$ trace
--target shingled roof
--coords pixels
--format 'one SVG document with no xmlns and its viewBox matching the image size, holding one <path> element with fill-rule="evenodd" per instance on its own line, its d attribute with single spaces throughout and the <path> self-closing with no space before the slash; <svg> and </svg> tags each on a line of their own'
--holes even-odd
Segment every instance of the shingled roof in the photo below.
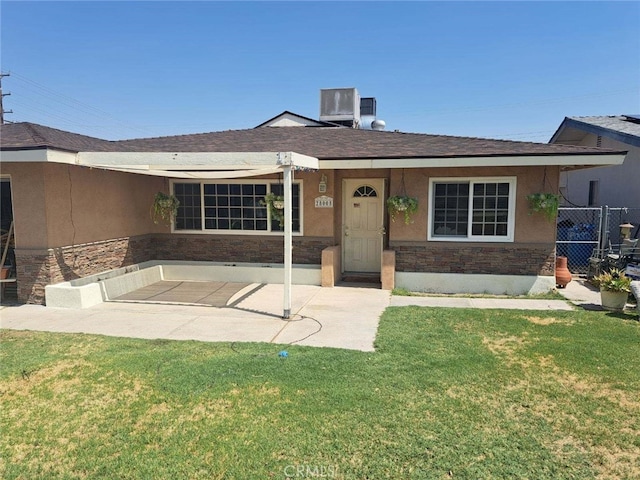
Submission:
<svg viewBox="0 0 640 480">
<path fill-rule="evenodd" d="M 108 141 L 29 123 L 17 123 L 1 126 L 0 135 L 2 149 L 24 149 L 45 147 L 70 151 L 153 152 L 233 152 L 292 151 L 315 157 L 322 160 L 392 158 L 438 158 L 461 157 L 572 155 L 625 153 L 601 148 L 450 136 L 365 130 L 337 127 L 304 128 L 300 127 L 261 128 L 116 141 Z"/>
<path fill-rule="evenodd" d="M 31 149 L 42 148 L 50 148 L 74 152 L 85 151 L 108 151 L 111 147 L 112 142 L 105 140 L 65 131 L 37 124 L 26 122 L 7 124 L 0 126 L 0 147 L 4 150 Z"/>
</svg>

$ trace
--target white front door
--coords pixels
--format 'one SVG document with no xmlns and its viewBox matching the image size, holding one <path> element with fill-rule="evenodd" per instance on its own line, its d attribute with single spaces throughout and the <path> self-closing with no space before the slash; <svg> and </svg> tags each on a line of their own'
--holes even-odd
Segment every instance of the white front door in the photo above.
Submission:
<svg viewBox="0 0 640 480">
<path fill-rule="evenodd" d="M 344 271 L 351 272 L 380 272 L 382 254 L 384 230 L 384 179 L 345 179 L 344 184 L 344 209 L 343 216 L 345 220 L 343 233 Z"/>
</svg>

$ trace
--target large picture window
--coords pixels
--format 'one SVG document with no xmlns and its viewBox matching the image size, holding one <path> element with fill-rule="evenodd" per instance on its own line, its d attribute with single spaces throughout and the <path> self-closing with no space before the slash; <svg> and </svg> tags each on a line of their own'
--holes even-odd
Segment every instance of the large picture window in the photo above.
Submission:
<svg viewBox="0 0 640 480">
<path fill-rule="evenodd" d="M 516 181 L 514 177 L 503 178 L 447 179 L 432 179 L 430 183 L 430 205 L 429 240 L 456 241 L 472 241 L 512 242 L 514 237 L 515 195 Z"/>
<path fill-rule="evenodd" d="M 174 226 L 174 231 L 199 231 L 225 233 L 280 232 L 284 230 L 278 222 L 268 217 L 267 206 L 261 203 L 269 192 L 283 196 L 283 184 L 267 182 L 259 183 L 214 183 L 202 182 L 200 183 L 173 183 L 173 191 L 180 203 Z M 300 183 L 293 183 L 292 188 L 292 231 L 300 234 L 301 216 L 300 199 L 301 187 Z"/>
</svg>

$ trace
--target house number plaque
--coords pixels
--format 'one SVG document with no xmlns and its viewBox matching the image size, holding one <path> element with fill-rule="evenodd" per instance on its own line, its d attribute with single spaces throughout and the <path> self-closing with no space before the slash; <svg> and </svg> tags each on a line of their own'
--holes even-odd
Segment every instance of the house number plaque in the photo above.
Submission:
<svg viewBox="0 0 640 480">
<path fill-rule="evenodd" d="M 315 198 L 315 207 L 318 208 L 333 208 L 333 198 L 325 195 L 318 197 Z"/>
</svg>

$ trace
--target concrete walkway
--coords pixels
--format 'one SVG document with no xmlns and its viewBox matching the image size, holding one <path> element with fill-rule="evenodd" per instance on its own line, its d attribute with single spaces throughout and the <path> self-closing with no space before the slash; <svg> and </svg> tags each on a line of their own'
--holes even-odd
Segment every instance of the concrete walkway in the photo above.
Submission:
<svg viewBox="0 0 640 480">
<path fill-rule="evenodd" d="M 575 278 L 563 289 L 557 290 L 572 303 L 587 310 L 602 310 L 600 294 L 599 290 L 585 281 L 585 279 Z"/>
<path fill-rule="evenodd" d="M 437 307 L 544 310 L 571 310 L 575 308 L 569 301 L 550 300 L 440 296 L 413 297 L 391 296 L 390 292 L 373 288 L 346 286 L 323 288 L 316 286 L 294 285 L 292 289 L 292 319 L 282 320 L 283 285 L 273 284 L 252 284 L 238 291 L 224 307 L 166 304 L 109 302 L 85 309 L 63 309 L 36 305 L 0 306 L 0 327 L 9 329 L 98 334 L 113 336 L 154 339 L 196 340 L 218 342 L 265 342 L 277 344 L 290 344 L 372 351 L 380 317 L 388 306 L 406 306 L 411 305 Z M 599 292 L 583 282 L 574 280 L 559 292 L 576 305 L 600 310 Z"/>
</svg>

